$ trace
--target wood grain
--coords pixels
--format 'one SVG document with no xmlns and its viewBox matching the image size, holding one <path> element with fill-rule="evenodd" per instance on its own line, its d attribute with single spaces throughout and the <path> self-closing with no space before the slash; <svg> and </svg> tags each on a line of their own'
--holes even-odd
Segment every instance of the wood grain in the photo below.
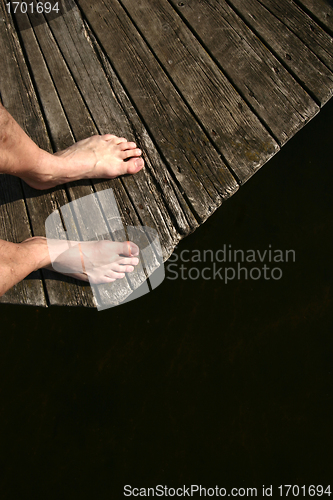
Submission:
<svg viewBox="0 0 333 500">
<path fill-rule="evenodd" d="M 243 18 L 248 25 L 260 38 L 265 46 L 281 61 L 280 65 L 272 65 L 273 71 L 279 75 L 283 72 L 282 66 L 286 68 L 313 97 L 320 105 L 324 105 L 331 97 L 333 92 L 333 73 L 295 33 L 266 8 L 257 0 L 247 0 L 246 4 L 240 0 L 228 0 L 237 13 Z M 268 61 L 271 58 L 267 56 Z"/>
<path fill-rule="evenodd" d="M 318 22 L 322 24 L 329 33 L 333 36 L 333 7 L 332 3 L 328 0 L 297 0 L 296 4 L 297 3 L 302 7 L 315 18 Z"/>
<path fill-rule="evenodd" d="M 319 111 L 318 107 L 312 99 L 275 57 L 267 49 L 249 28 L 229 6 L 226 2 L 214 0 L 190 0 L 181 6 L 175 0 L 171 0 L 172 5 L 187 22 L 206 49 L 212 55 L 241 95 L 265 124 L 281 145 L 287 141 Z M 246 3 L 245 10 L 249 9 Z"/>
<path fill-rule="evenodd" d="M 294 33 L 312 51 L 316 54 L 319 59 L 333 72 L 333 48 L 332 37 L 326 32 L 310 17 L 297 5 L 291 0 L 279 0 L 279 2 L 272 0 L 260 0 L 260 3 L 263 5 Z"/>
<path fill-rule="evenodd" d="M 0 92 L 2 104 L 8 109 L 16 111 L 16 117 L 25 127 L 29 128 L 33 121 L 38 115 L 38 109 L 31 100 L 20 74 L 20 68 L 13 49 L 13 34 L 5 10 L 0 2 L 0 64 L 1 68 L 0 75 Z M 0 179 L 0 215 L 1 219 L 0 230 L 0 238 L 10 242 L 18 243 L 28 238 L 32 235 L 21 182 L 18 178 L 1 174 Z M 5 303 L 45 306 L 47 305 L 40 273 L 36 273 L 15 286 L 1 297 L 0 302 Z M 24 106 L 31 110 L 30 117 L 23 113 Z M 41 131 L 37 129 L 37 133 L 41 139 Z M 16 87 L 11 83 L 17 79 Z"/>
<path fill-rule="evenodd" d="M 13 241 L 19 241 L 32 235 L 45 235 L 45 219 L 56 210 L 64 215 L 52 221 L 54 234 L 64 235 L 63 221 L 71 206 L 75 239 L 128 239 L 133 226 L 133 236 L 150 255 L 135 272 L 112 286 L 97 286 L 93 297 L 90 286 L 44 270 L 21 283 L 2 299 L 10 303 L 74 305 L 108 307 L 131 297 L 158 265 L 157 249 L 151 246 L 152 237 L 149 231 L 135 234 L 135 228 L 150 227 L 158 231 L 164 260 L 168 258 L 179 240 L 193 231 L 202 223 L 247 180 L 329 100 L 333 90 L 333 47 L 330 24 L 331 7 L 307 0 L 186 0 L 179 2 L 172 0 L 99 0 L 93 3 L 87 0 L 79 0 L 60 16 L 21 15 L 13 21 L 6 11 L 4 1 L 0 0 L 0 40 L 1 46 L 0 97 L 11 114 L 39 146 L 50 152 L 63 149 L 93 134 L 111 133 L 135 141 L 143 151 L 145 168 L 134 176 L 80 181 L 43 192 L 31 188 L 16 178 L 2 176 L 0 187 L 0 216 L 3 222 L 0 237 Z M 94 200 L 88 211 L 84 210 L 85 197 Z"/>
<path fill-rule="evenodd" d="M 200 220 L 207 219 L 207 209 L 214 210 L 220 203 L 219 199 L 227 197 L 237 189 L 237 184 L 217 152 L 211 148 L 209 140 L 150 51 L 140 36 L 129 18 L 118 2 L 92 4 L 84 0 L 79 4 L 108 56 L 116 72 L 158 147 L 177 181 L 184 191 L 188 201 Z M 248 167 L 249 176 L 252 168 Z"/>
<path fill-rule="evenodd" d="M 110 110 L 112 122 L 116 123 L 118 131 L 128 119 L 117 103 L 102 67 L 98 63 L 97 57 L 91 44 L 82 33 L 83 24 L 78 17 L 73 21 L 73 11 L 66 18 L 69 27 L 61 17 L 50 22 L 52 30 L 46 23 L 35 26 L 34 31 L 26 30 L 22 34 L 26 53 L 36 78 L 36 83 L 45 114 L 50 117 L 50 131 L 56 150 L 65 146 L 64 141 L 74 142 L 71 132 L 79 139 L 98 132 L 105 133 L 111 131 L 105 129 L 110 126 Z M 93 204 L 90 211 L 85 211 L 83 218 L 79 210 L 75 212 L 78 231 L 83 240 L 99 239 L 100 235 L 109 232 L 103 217 L 107 214 L 102 213 L 97 204 Z M 145 280 L 145 275 L 137 269 L 126 280 L 122 280 L 107 287 L 98 287 L 98 303 L 109 303 L 111 295 L 113 305 L 119 303 Z M 133 189 L 120 190 L 122 183 L 118 180 L 96 183 L 97 188 L 107 189 L 113 186 L 125 205 L 126 212 L 132 213 L 133 224 L 140 225 L 140 221 L 136 216 L 136 207 L 133 200 L 138 202 L 138 207 L 142 206 L 138 199 L 139 191 L 135 183 Z M 93 186 L 87 181 L 66 186 L 70 200 L 76 200 L 78 207 L 87 195 L 93 195 Z M 54 136 L 52 132 L 52 125 L 59 114 L 62 124 L 60 137 L 58 127 Z M 171 242 L 169 232 L 166 250 L 170 254 L 179 238 Z M 159 210 L 157 200 L 153 198 L 152 209 Z M 91 119 L 88 107 L 93 110 Z M 153 223 L 151 217 L 145 223 Z M 62 80 L 66 82 L 66 87 L 61 85 Z M 129 176 L 127 183 L 131 187 Z M 50 295 L 55 293 L 52 287 Z M 56 95 L 56 86 L 59 91 Z"/>
<path fill-rule="evenodd" d="M 50 22 L 50 26 L 64 57 L 91 112 L 94 121 L 100 133 L 111 133 L 136 141 L 138 145 L 144 152 L 146 168 L 136 175 L 123 177 L 121 181 L 132 201 L 126 208 L 131 211 L 136 210 L 143 225 L 149 225 L 158 229 L 160 239 L 166 255 L 170 254 L 179 238 L 175 233 L 174 224 L 180 227 L 184 235 L 198 226 L 187 204 L 185 215 L 176 195 L 177 185 L 169 173 L 163 161 L 115 75 L 110 64 L 101 52 L 96 40 L 92 40 L 93 35 L 83 28 L 83 21 L 77 9 L 73 9 L 65 18 Z M 119 184 L 120 180 L 113 180 L 102 183 L 115 189 Z M 157 168 L 164 173 L 163 180 L 151 173 L 156 172 Z M 101 183 L 95 183 L 96 188 L 100 189 Z"/>
<path fill-rule="evenodd" d="M 8 60 L 1 73 L 6 75 L 1 84 L 1 92 L 4 104 L 7 109 L 34 141 L 42 148 L 51 152 L 52 149 L 43 117 L 31 79 L 29 72 L 11 17 L 4 11 L 5 22 L 10 36 L 7 38 L 8 48 L 6 52 L 13 60 Z M 31 225 L 32 235 L 45 236 L 45 221 L 49 214 L 60 205 L 66 203 L 68 199 L 64 189 L 43 192 L 33 189 L 22 181 L 23 191 L 23 197 L 26 203 L 29 220 Z M 45 287 L 50 291 L 49 298 L 52 294 L 50 290 L 57 289 L 57 299 L 62 298 L 60 303 L 68 305 L 93 305 L 91 294 L 71 281 L 66 282 L 55 279 L 51 279 L 48 272 L 43 270 L 42 272 L 45 277 Z M 36 305 L 39 297 L 36 293 Z M 14 59 L 18 64 L 11 64 Z M 15 217 L 11 222 L 15 225 Z"/>
</svg>

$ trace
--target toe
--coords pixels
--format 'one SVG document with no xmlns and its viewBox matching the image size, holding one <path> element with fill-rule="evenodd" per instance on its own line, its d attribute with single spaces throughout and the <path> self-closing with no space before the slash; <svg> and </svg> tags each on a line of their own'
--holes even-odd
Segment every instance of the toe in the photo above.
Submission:
<svg viewBox="0 0 333 500">
<path fill-rule="evenodd" d="M 134 266 L 126 266 L 124 270 L 126 272 L 124 273 L 129 273 L 134 271 Z"/>
<path fill-rule="evenodd" d="M 109 141 L 113 139 L 117 139 L 118 141 L 118 137 L 114 135 L 110 134 L 105 134 L 101 136 L 103 140 L 108 141 Z"/>
<path fill-rule="evenodd" d="M 139 249 L 137 245 L 132 242 L 128 241 L 124 241 L 126 242 L 108 242 L 111 243 L 111 248 L 114 255 L 117 254 L 118 256 L 131 257 L 135 257 L 139 255 Z M 117 263 L 122 262 L 127 260 L 130 261 L 125 263 L 127 264 L 132 264 L 132 262 L 128 259 L 120 259 L 118 258 L 115 260 Z"/>
<path fill-rule="evenodd" d="M 128 273 L 133 271 L 134 270 L 134 266 L 128 265 L 123 265 L 113 264 L 112 267 L 112 271 L 114 271 L 116 273 Z"/>
<path fill-rule="evenodd" d="M 132 158 L 132 159 L 126 162 L 127 172 L 129 174 L 134 174 L 138 172 L 143 168 L 144 164 L 144 160 L 141 158 Z"/>
<path fill-rule="evenodd" d="M 109 280 L 114 281 L 118 279 L 121 279 L 125 277 L 125 271 L 119 272 L 114 271 L 112 268 L 106 268 L 103 273 L 105 279 L 106 278 Z"/>
<path fill-rule="evenodd" d="M 127 139 L 122 137 L 120 138 L 117 137 L 116 143 L 117 145 L 125 143 L 129 142 L 127 140 Z"/>
<path fill-rule="evenodd" d="M 121 279 L 125 277 L 125 273 L 124 272 L 120 273 L 119 271 L 119 273 L 112 270 L 108 270 L 105 275 L 105 276 L 113 281 L 118 280 L 116 279 Z"/>
<path fill-rule="evenodd" d="M 139 261 L 140 260 L 136 257 L 130 258 L 126 257 L 128 258 L 124 258 L 116 262 L 121 266 L 125 266 L 129 265 L 130 266 L 134 266 L 138 265 Z"/>
<path fill-rule="evenodd" d="M 143 153 L 142 152 L 141 150 L 137 148 L 138 149 L 134 149 L 123 151 L 122 151 L 121 155 L 122 159 L 125 159 L 130 158 L 135 156 L 139 156 Z"/>
<path fill-rule="evenodd" d="M 128 241 L 122 243 L 122 252 L 121 250 L 122 255 L 128 256 L 130 257 L 139 255 L 139 249 L 137 245 L 132 242 Z"/>
<path fill-rule="evenodd" d="M 125 273 L 123 272 L 121 273 L 114 273 L 115 278 L 117 279 L 121 279 L 125 277 Z"/>
<path fill-rule="evenodd" d="M 127 141 L 119 144 L 120 149 L 123 151 L 128 150 L 132 150 L 137 148 L 136 143 L 132 142 L 127 142 Z"/>
</svg>

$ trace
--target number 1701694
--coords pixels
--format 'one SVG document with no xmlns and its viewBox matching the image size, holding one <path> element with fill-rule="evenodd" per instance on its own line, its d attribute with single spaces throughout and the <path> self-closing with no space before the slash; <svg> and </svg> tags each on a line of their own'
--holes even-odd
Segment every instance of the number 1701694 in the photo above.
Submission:
<svg viewBox="0 0 333 500">
<path fill-rule="evenodd" d="M 5 5 L 7 6 L 8 13 L 19 13 L 26 14 L 24 13 L 50 14 L 51 12 L 60 13 L 59 2 L 56 2 L 53 6 L 51 2 L 33 2 L 29 3 L 25 2 L 9 2 Z"/>
<path fill-rule="evenodd" d="M 278 487 L 280 496 L 291 497 L 295 497 L 302 496 L 313 497 L 326 495 L 329 497 L 331 496 L 331 492 L 330 485 L 326 487 L 319 485 L 316 486 L 312 485 L 308 487 L 304 486 L 292 485 L 282 485 Z"/>
</svg>

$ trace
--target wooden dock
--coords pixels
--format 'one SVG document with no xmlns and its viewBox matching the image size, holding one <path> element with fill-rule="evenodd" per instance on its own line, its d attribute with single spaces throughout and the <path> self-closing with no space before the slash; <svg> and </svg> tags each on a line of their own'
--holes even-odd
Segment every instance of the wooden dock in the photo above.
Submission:
<svg viewBox="0 0 333 500">
<path fill-rule="evenodd" d="M 32 235 L 45 235 L 45 221 L 50 214 L 68 202 L 109 188 L 113 189 L 124 224 L 131 226 L 147 226 L 157 229 L 165 259 L 169 257 L 179 240 L 192 232 L 280 149 L 299 130 L 317 114 L 333 94 L 333 7 L 330 0 L 101 0 L 62 0 L 62 15 L 9 14 L 6 0 L 0 0 L 0 98 L 6 108 L 39 146 L 51 152 L 64 149 L 76 141 L 95 134 L 112 133 L 135 141 L 144 152 L 145 168 L 136 175 L 113 180 L 81 181 L 43 192 L 31 188 L 18 178 L 2 175 L 0 186 L 1 239 L 18 242 Z M 89 285 L 44 270 L 34 273 L 0 298 L 5 303 L 39 305 L 64 305 L 96 307 Z M 134 284 L 127 280 L 126 285 L 130 291 Z"/>
</svg>

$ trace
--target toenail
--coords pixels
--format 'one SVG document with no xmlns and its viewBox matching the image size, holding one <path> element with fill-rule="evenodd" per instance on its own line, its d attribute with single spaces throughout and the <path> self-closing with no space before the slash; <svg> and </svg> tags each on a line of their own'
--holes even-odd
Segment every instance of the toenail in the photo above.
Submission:
<svg viewBox="0 0 333 500">
<path fill-rule="evenodd" d="M 144 163 L 143 159 L 139 158 L 141 159 L 136 160 L 135 165 L 138 167 L 143 165 Z"/>
<path fill-rule="evenodd" d="M 132 256 L 137 255 L 139 252 L 139 248 L 132 242 L 127 242 L 129 251 L 129 255 Z"/>
</svg>

